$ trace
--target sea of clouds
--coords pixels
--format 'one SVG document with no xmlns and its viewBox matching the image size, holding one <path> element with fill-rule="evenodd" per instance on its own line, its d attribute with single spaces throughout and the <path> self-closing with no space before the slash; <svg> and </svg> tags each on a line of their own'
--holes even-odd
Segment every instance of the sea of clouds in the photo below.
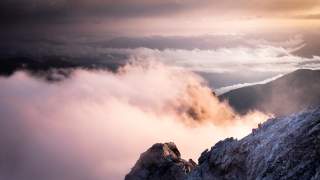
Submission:
<svg viewBox="0 0 320 180">
<path fill-rule="evenodd" d="M 258 123 L 265 121 L 269 116 L 259 112 L 253 112 L 243 116 L 237 115 L 226 102 L 219 102 L 205 82 L 201 77 L 183 68 L 177 68 L 153 61 L 145 62 L 132 62 L 121 68 L 117 72 L 101 71 L 74 70 L 70 77 L 60 82 L 50 83 L 20 71 L 9 77 L 0 77 L 0 112 L 1 116 L 0 127 L 0 179 L 16 180 L 21 179 L 46 180 L 57 179 L 63 180 L 78 179 L 89 179 L 93 180 L 106 179 L 122 179 L 134 164 L 142 152 L 155 143 L 172 141 L 177 144 L 184 158 L 192 158 L 196 160 L 202 151 L 212 146 L 216 142 L 230 136 L 240 138 L 251 132 L 252 128 L 256 127 Z"/>
</svg>

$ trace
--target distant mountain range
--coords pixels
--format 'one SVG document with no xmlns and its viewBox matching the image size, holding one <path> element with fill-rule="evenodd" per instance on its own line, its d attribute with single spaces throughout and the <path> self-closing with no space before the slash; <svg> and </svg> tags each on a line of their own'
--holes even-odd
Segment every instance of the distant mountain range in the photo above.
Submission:
<svg viewBox="0 0 320 180">
<path fill-rule="evenodd" d="M 272 113 L 278 116 L 281 115 L 287 115 L 296 112 L 300 111 L 309 107 L 320 105 L 320 70 L 314 70 L 300 69 L 286 75 L 280 78 L 265 84 L 255 85 L 241 88 L 233 90 L 219 96 L 219 100 L 227 100 L 232 107 L 238 112 L 242 114 L 249 112 L 251 110 L 258 110 L 269 113 Z"/>
<path fill-rule="evenodd" d="M 106 69 L 114 71 L 120 66 L 124 65 L 127 62 L 118 60 L 114 60 L 110 58 L 106 60 L 100 60 L 96 58 L 81 58 L 75 57 L 53 56 L 36 57 L 30 56 L 20 56 L 16 57 L 0 57 L 0 75 L 6 76 L 10 76 L 16 71 L 23 70 L 28 71 L 32 73 L 46 72 L 52 69 L 69 69 L 73 68 L 96 69 Z"/>
<path fill-rule="evenodd" d="M 63 80 L 69 77 L 74 69 L 82 68 L 81 69 L 93 70 L 102 69 L 102 70 L 115 71 L 127 62 L 123 60 L 114 59 L 110 58 L 106 60 L 101 60 L 97 58 L 86 58 L 59 56 L 40 56 L 38 57 L 26 55 L 28 56 L 6 57 L 0 57 L 0 76 L 8 77 L 12 75 L 17 71 L 24 71 L 28 73 L 34 77 L 46 80 L 48 82 L 54 82 Z"/>
</svg>

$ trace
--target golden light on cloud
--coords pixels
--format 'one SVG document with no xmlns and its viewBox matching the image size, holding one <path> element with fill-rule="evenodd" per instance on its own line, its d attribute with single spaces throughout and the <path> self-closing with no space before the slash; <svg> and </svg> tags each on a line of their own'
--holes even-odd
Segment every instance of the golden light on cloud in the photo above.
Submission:
<svg viewBox="0 0 320 180">
<path fill-rule="evenodd" d="M 20 131 L 12 133 L 11 138 L 22 138 L 24 143 L 21 156 L 27 159 L 33 157 L 27 168 L 28 172 L 39 171 L 47 169 L 46 165 L 38 166 L 39 162 L 48 162 L 41 157 L 48 157 L 51 165 L 57 167 L 52 172 L 52 177 L 60 176 L 73 177 L 84 173 L 90 179 L 106 178 L 111 179 L 121 179 L 129 169 L 142 151 L 154 143 L 172 141 L 176 142 L 183 153 L 183 157 L 197 159 L 198 154 L 219 140 L 231 136 L 240 138 L 247 134 L 260 123 L 266 120 L 270 116 L 257 112 L 252 112 L 245 116 L 236 115 L 226 103 L 221 103 L 203 83 L 201 78 L 191 72 L 174 69 L 157 63 L 152 65 L 129 65 L 125 67 L 118 73 L 99 71 L 90 72 L 83 70 L 76 70 L 70 79 L 51 85 L 33 78 L 22 72 L 18 72 L 10 78 L 0 78 L 2 102 L 1 106 L 7 109 L 15 108 L 14 114 L 9 111 L 2 112 L 2 116 L 10 120 L 10 124 L 22 125 Z M 15 176 L 21 176 L 18 172 Z"/>
</svg>

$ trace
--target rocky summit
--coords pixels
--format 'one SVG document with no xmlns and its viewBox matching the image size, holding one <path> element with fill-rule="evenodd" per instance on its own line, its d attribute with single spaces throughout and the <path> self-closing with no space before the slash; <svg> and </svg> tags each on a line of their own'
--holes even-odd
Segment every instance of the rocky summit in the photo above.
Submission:
<svg viewBox="0 0 320 180">
<path fill-rule="evenodd" d="M 283 179 L 288 180 L 320 180 L 320 107 L 315 109 L 311 109 L 284 117 L 273 118 L 260 125 L 257 129 L 253 129 L 251 134 L 240 140 L 229 138 L 217 143 L 209 150 L 208 149 L 203 152 L 198 160 L 198 165 L 191 160 L 188 161 L 181 159 L 179 150 L 174 143 L 156 144 L 142 154 L 136 164 L 125 178 L 127 180 L 221 180 L 254 180 L 258 179 L 265 180 Z"/>
<path fill-rule="evenodd" d="M 168 143 L 160 144 L 162 143 L 154 144 L 153 146 L 140 156 L 140 158 L 125 179 L 130 180 L 150 179 L 154 180 L 171 179 L 186 179 L 188 174 L 196 167 L 196 163 L 191 160 L 187 161 L 181 159 L 179 151 L 175 144 L 171 142 L 172 143 Z"/>
</svg>

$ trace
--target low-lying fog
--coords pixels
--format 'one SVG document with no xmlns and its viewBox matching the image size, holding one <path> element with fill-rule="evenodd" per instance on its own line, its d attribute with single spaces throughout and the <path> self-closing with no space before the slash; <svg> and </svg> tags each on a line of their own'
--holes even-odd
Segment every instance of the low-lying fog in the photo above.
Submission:
<svg viewBox="0 0 320 180">
<path fill-rule="evenodd" d="M 218 141 L 231 136 L 240 138 L 251 132 L 252 128 L 256 127 L 258 123 L 266 120 L 269 116 L 255 111 L 243 117 L 236 115 L 227 104 L 219 102 L 203 80 L 198 75 L 179 68 L 174 68 L 152 62 L 147 63 L 131 63 L 121 69 L 117 72 L 76 70 L 72 73 L 71 77 L 59 82 L 51 83 L 33 77 L 24 72 L 16 72 L 12 77 L 0 77 L 0 112 L 1 116 L 0 127 L 0 179 L 22 179 L 45 180 L 57 179 L 61 180 L 80 179 L 89 179 L 93 180 L 106 179 L 122 179 L 134 164 L 141 153 L 155 143 L 172 141 L 176 143 L 182 154 L 183 158 L 192 158 L 196 161 L 202 151 L 212 146 Z"/>
</svg>

